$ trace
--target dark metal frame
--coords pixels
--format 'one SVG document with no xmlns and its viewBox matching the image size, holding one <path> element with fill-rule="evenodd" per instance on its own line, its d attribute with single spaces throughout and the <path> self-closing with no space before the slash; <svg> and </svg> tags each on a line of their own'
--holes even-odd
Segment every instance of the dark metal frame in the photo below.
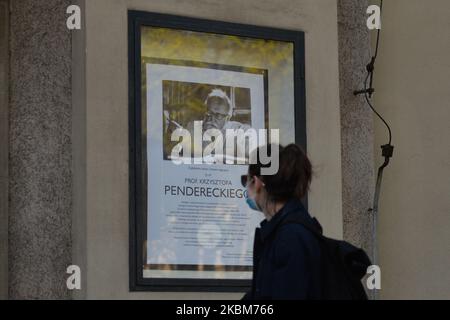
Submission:
<svg viewBox="0 0 450 320">
<path fill-rule="evenodd" d="M 200 292 L 243 292 L 248 290 L 251 283 L 247 280 L 186 279 L 151 279 L 143 277 L 143 250 L 145 213 L 143 209 L 143 197 L 142 178 L 146 170 L 141 164 L 142 153 L 141 82 L 141 26 L 148 26 L 160 27 L 245 37 L 281 41 L 292 42 L 294 46 L 294 63 L 295 135 L 296 143 L 300 145 L 306 150 L 306 115 L 305 106 L 306 102 L 305 87 L 305 66 L 304 33 L 300 31 L 295 31 L 199 19 L 155 13 L 135 11 L 128 11 L 129 64 L 129 285 L 131 291 L 168 291 L 177 292 L 181 291 Z M 305 197 L 303 201 L 307 207 L 307 198 Z"/>
</svg>

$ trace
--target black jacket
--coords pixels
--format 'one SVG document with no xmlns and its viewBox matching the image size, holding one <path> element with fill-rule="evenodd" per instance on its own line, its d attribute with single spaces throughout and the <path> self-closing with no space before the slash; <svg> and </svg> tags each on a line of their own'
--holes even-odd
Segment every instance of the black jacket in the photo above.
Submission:
<svg viewBox="0 0 450 320">
<path fill-rule="evenodd" d="M 318 240 L 310 231 L 300 224 L 295 223 L 283 224 L 286 219 L 290 219 L 296 215 L 301 215 L 319 228 L 321 228 L 316 220 L 312 218 L 299 200 L 291 200 L 269 221 L 265 220 L 261 223 L 261 227 L 256 229 L 254 241 L 253 273 L 252 290 L 244 296 L 243 300 L 260 300 L 283 299 L 287 300 L 312 299 L 320 299 L 320 250 Z"/>
</svg>

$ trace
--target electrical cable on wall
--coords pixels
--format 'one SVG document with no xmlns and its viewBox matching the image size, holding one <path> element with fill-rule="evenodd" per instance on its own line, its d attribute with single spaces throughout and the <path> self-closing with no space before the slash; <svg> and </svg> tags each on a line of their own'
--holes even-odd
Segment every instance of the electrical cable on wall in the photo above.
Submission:
<svg viewBox="0 0 450 320">
<path fill-rule="evenodd" d="M 371 109 L 381 120 L 388 129 L 389 137 L 389 142 L 386 144 L 381 146 L 382 151 L 382 155 L 385 159 L 383 164 L 379 167 L 378 172 L 372 208 L 369 209 L 369 213 L 372 217 L 372 257 L 374 265 L 378 265 L 377 240 L 378 207 L 383 171 L 388 165 L 390 160 L 393 156 L 394 147 L 392 144 L 392 132 L 390 127 L 386 121 L 375 109 L 371 101 L 372 96 L 376 90 L 373 87 L 373 80 L 376 58 L 377 58 L 380 38 L 380 27 L 377 31 L 377 36 L 375 53 L 372 57 L 370 62 L 366 67 L 367 75 L 364 81 L 364 89 L 362 90 L 354 91 L 354 96 L 363 94 L 368 105 Z M 372 299 L 377 300 L 377 291 L 375 288 L 372 292 Z M 380 1 L 380 16 L 383 10 L 383 0 Z M 369 88 L 368 86 L 368 82 L 370 79 Z"/>
</svg>

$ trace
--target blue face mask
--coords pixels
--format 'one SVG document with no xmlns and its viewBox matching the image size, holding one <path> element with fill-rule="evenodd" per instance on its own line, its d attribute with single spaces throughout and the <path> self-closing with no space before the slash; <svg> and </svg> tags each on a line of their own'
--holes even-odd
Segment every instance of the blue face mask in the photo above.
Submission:
<svg viewBox="0 0 450 320">
<path fill-rule="evenodd" d="M 257 211 L 261 211 L 260 207 L 257 205 L 256 201 L 248 197 L 248 196 L 247 192 L 245 198 L 246 198 L 246 202 L 251 209 Z"/>
</svg>

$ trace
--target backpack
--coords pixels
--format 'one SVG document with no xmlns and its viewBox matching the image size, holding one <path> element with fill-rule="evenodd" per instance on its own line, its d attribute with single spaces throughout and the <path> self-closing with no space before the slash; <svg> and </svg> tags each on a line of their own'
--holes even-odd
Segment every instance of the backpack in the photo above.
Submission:
<svg viewBox="0 0 450 320">
<path fill-rule="evenodd" d="M 371 262 L 365 251 L 345 241 L 338 240 L 325 237 L 322 233 L 322 229 L 318 221 L 312 217 L 315 225 L 299 216 L 282 221 L 278 229 L 283 225 L 295 223 L 303 225 L 308 230 L 314 234 L 318 240 L 321 251 L 321 269 L 320 273 L 321 279 L 321 299 L 326 300 L 367 300 L 368 298 L 364 288 L 360 280 L 366 275 L 367 269 L 371 264 Z"/>
</svg>

